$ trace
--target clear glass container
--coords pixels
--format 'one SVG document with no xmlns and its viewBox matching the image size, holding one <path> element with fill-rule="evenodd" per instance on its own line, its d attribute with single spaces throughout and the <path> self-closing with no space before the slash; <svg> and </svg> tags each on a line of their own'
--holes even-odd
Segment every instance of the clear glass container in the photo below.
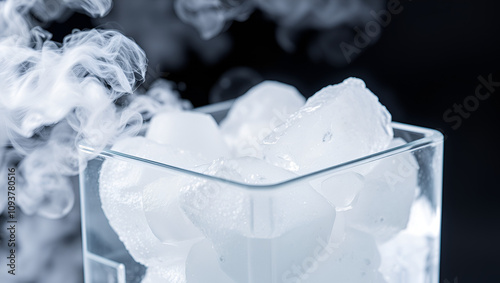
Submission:
<svg viewBox="0 0 500 283">
<path fill-rule="evenodd" d="M 89 162 L 80 179 L 85 283 L 110 282 L 184 282 L 184 274 L 188 283 L 206 282 L 210 283 L 239 282 L 255 283 L 300 282 L 324 283 L 337 282 L 437 283 L 439 279 L 443 137 L 438 131 L 393 122 L 394 136 L 407 142 L 384 151 L 302 176 L 295 177 L 273 184 L 249 185 L 225 178 L 206 175 L 111 149 L 105 149 Z M 169 215 L 156 215 L 156 219 L 147 216 L 151 210 L 143 205 L 144 190 L 152 183 L 164 178 L 168 180 L 197 180 L 218 189 L 208 190 L 197 206 L 198 212 L 206 213 L 202 219 L 222 226 L 212 231 L 188 231 L 191 227 L 176 224 L 169 228 Z M 316 203 L 307 201 L 299 188 L 318 188 L 334 209 L 321 211 Z M 195 109 L 210 114 L 219 122 L 225 115 L 232 102 L 225 102 Z M 116 186 L 103 193 L 101 184 L 108 173 L 114 175 Z M 224 219 L 211 218 L 210 214 L 218 210 L 228 213 Z M 94 154 L 88 146 L 80 145 L 81 155 Z M 114 202 L 104 206 L 115 188 Z M 287 226 L 292 216 L 302 220 Z M 298 197 L 303 199 L 294 199 L 292 192 L 298 192 Z M 212 241 L 203 238 L 207 233 Z M 371 181 L 364 174 L 371 174 Z M 225 199 L 225 192 L 232 196 Z M 178 240 L 170 242 L 164 238 Z"/>
</svg>

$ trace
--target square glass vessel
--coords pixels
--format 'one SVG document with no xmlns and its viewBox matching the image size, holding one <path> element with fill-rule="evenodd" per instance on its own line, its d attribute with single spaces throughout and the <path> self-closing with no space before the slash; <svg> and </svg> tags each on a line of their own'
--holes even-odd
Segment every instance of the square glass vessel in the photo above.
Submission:
<svg viewBox="0 0 500 283">
<path fill-rule="evenodd" d="M 180 168 L 107 148 L 97 154 L 80 174 L 80 183 L 85 283 L 115 282 L 119 283 L 160 282 L 185 282 L 182 276 L 186 275 L 187 283 L 276 283 L 280 282 L 343 283 L 405 283 L 438 283 L 440 252 L 443 137 L 439 131 L 393 122 L 394 137 L 402 139 L 405 143 L 380 152 L 315 172 L 270 184 L 251 185 Z M 239 203 L 232 198 L 216 200 L 223 211 L 226 206 L 241 213 L 236 217 L 227 217 L 212 242 L 194 236 L 182 226 L 168 227 L 168 221 L 159 233 L 157 225 L 163 216 L 167 219 L 170 215 L 160 215 L 153 227 L 144 209 L 142 195 L 149 184 L 166 177 L 195 180 L 238 194 Z M 331 215 L 314 217 L 318 205 L 311 203 L 297 207 L 298 213 L 311 216 L 311 221 L 302 222 L 292 229 L 280 225 L 283 211 L 294 210 L 281 201 L 300 186 L 319 188 L 333 208 Z M 129 172 L 125 178 L 117 177 L 117 190 L 134 183 L 130 188 L 121 190 L 119 194 L 120 199 L 111 210 L 104 209 L 100 182 L 106 172 L 103 167 L 107 163 L 124 172 Z M 212 115 L 218 122 L 224 118 L 233 102 L 229 101 L 194 109 Z M 378 182 L 365 181 L 363 175 L 368 169 L 377 172 Z M 162 232 L 174 237 L 178 240 L 171 243 L 160 240 Z M 93 149 L 80 144 L 81 155 L 95 154 Z M 162 271 L 148 270 L 147 266 L 172 266 Z M 217 197 L 217 193 L 208 191 L 205 199 Z M 191 257 L 186 261 L 177 259 Z"/>
</svg>

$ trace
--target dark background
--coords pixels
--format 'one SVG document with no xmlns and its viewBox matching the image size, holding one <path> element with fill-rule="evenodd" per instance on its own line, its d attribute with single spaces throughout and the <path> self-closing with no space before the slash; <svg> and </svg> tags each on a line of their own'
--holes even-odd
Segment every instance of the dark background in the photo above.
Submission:
<svg viewBox="0 0 500 283">
<path fill-rule="evenodd" d="M 232 48 L 224 57 L 210 64 L 204 63 L 194 53 L 183 67 L 170 70 L 166 66 L 161 67 L 162 77 L 179 83 L 180 94 L 197 106 L 209 104 L 209 93 L 224 73 L 234 67 L 248 67 L 255 71 L 253 79 L 244 80 L 234 95 L 241 94 L 253 83 L 263 79 L 279 80 L 296 86 L 305 96 L 310 96 L 324 86 L 340 82 L 347 77 L 354 76 L 364 79 L 369 87 L 387 107 L 393 115 L 393 120 L 438 129 L 446 135 L 445 148 L 441 271 L 441 283 L 457 278 L 457 282 L 499 282 L 500 231 L 499 224 L 500 207 L 498 203 L 499 151 L 497 140 L 500 86 L 486 99 L 480 101 L 477 110 L 470 112 L 467 119 L 463 119 L 459 127 L 453 128 L 454 122 L 445 121 L 442 115 L 456 104 L 462 104 L 467 97 L 475 94 L 475 89 L 480 83 L 478 76 L 500 81 L 500 21 L 498 15 L 500 5 L 494 1 L 413 1 L 403 3 L 404 10 L 393 18 L 376 43 L 363 49 L 363 53 L 350 64 L 330 64 L 321 59 L 312 60 L 308 45 L 316 36 L 315 31 L 303 32 L 295 53 L 286 53 L 275 41 L 275 23 L 259 12 L 254 13 L 248 21 L 234 24 L 224 33 L 232 38 Z M 57 41 L 74 28 L 90 28 L 94 26 L 89 18 L 80 14 L 75 14 L 65 22 L 52 24 L 49 28 Z M 332 44 L 332 52 L 339 52 L 337 44 Z"/>
</svg>

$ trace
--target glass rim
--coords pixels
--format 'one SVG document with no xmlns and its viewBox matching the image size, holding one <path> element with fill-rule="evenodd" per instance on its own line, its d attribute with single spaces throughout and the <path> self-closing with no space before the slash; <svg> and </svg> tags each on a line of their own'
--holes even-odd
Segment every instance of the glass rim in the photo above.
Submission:
<svg viewBox="0 0 500 283">
<path fill-rule="evenodd" d="M 228 184 L 251 190 L 262 189 L 277 189 L 290 184 L 339 172 L 343 170 L 355 167 L 375 161 L 404 152 L 413 151 L 431 145 L 442 143 L 444 139 L 442 133 L 436 130 L 397 122 L 392 122 L 392 127 L 397 130 L 422 134 L 423 137 L 405 144 L 391 148 L 355 159 L 302 175 L 298 175 L 292 178 L 284 180 L 279 182 L 267 184 L 249 184 L 202 173 L 147 159 L 128 154 L 114 150 L 108 147 L 97 153 L 98 156 L 131 162 L 135 162 L 148 166 L 152 166 L 162 170 L 171 171 L 204 179 Z M 96 150 L 90 146 L 79 142 L 78 147 L 81 152 L 89 154 L 96 154 Z"/>
</svg>

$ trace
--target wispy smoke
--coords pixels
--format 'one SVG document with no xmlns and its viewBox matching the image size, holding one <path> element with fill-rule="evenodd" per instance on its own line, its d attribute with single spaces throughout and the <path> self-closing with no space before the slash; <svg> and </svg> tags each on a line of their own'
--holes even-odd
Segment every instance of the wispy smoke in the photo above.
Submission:
<svg viewBox="0 0 500 283">
<path fill-rule="evenodd" d="M 372 19 L 369 12 L 381 9 L 385 0 L 260 0 L 175 0 L 175 6 L 177 14 L 181 19 L 195 27 L 203 38 L 211 38 L 219 34 L 235 20 L 242 21 L 246 20 L 253 11 L 258 9 L 277 23 L 276 38 L 281 47 L 286 51 L 291 52 L 295 50 L 303 32 L 313 30 L 318 34 L 309 43 L 313 59 L 321 60 L 325 59 L 333 65 L 341 65 L 346 63 L 339 55 L 338 44 L 344 40 L 349 41 L 354 35 L 352 31 L 354 26 L 363 24 Z"/>
<path fill-rule="evenodd" d="M 146 93 L 136 92 L 130 96 L 128 108 L 127 109 L 141 114 L 144 119 L 147 120 L 154 116 L 156 113 L 190 109 L 194 106 L 187 100 L 180 99 L 180 94 L 174 89 L 174 85 L 172 82 L 162 79 L 157 79 L 150 87 Z"/>
<path fill-rule="evenodd" d="M 36 22 L 40 21 L 44 23 L 57 19 L 61 19 L 64 14 L 72 10 L 82 11 L 93 17 L 101 17 L 107 14 L 110 9 L 112 4 L 112 0 L 17 0 L 15 1 L 9 0 L 0 1 L 0 39 L 9 36 L 15 36 L 24 39 L 29 39 L 29 32 Z"/>
<path fill-rule="evenodd" d="M 209 39 L 201 38 L 199 32 L 190 25 L 181 20 L 174 10 L 174 0 L 149 1 L 146 6 L 144 1 L 130 0 L 115 1 L 113 8 L 108 15 L 103 18 L 94 19 L 94 22 L 100 26 L 117 29 L 136 40 L 141 47 L 145 50 L 150 64 L 149 73 L 156 73 L 160 76 L 160 69 L 171 71 L 182 69 L 193 59 L 197 59 L 208 65 L 219 62 L 225 54 L 229 53 L 232 43 L 228 34 L 222 33 Z"/>
<path fill-rule="evenodd" d="M 221 32 L 227 24 L 234 20 L 243 21 L 247 19 L 254 9 L 259 9 L 265 13 L 272 19 L 282 28 L 301 30 L 309 28 L 318 29 L 327 29 L 344 24 L 351 24 L 366 20 L 370 17 L 369 12 L 374 9 L 380 8 L 384 0 L 312 0 L 308 1 L 298 0 L 175 0 L 175 5 L 176 11 L 180 18 L 196 27 L 204 38 L 210 38 Z"/>
<path fill-rule="evenodd" d="M 276 22 L 276 40 L 285 51 L 292 53 L 303 47 L 312 60 L 320 62 L 327 62 L 338 67 L 348 63 L 339 46 L 341 42 L 352 42 L 356 34 L 355 27 L 364 25 L 374 19 L 371 12 L 383 9 L 384 0 L 231 0 L 173 0 L 151 1 L 145 6 L 143 1 L 123 0 L 115 3 L 111 12 L 104 18 L 94 20 L 98 25 L 117 29 L 134 38 L 146 52 L 150 65 L 163 70 L 174 71 L 181 69 L 194 59 L 210 65 L 220 61 L 230 50 L 232 46 L 231 33 L 225 32 L 233 21 L 244 21 L 255 11 L 260 11 L 268 19 Z"/>
<path fill-rule="evenodd" d="M 33 3 L 30 12 L 35 16 L 38 21 L 45 23 L 54 20 L 63 20 L 73 11 L 81 11 L 93 17 L 101 17 L 108 13 L 112 5 L 112 0 L 80 0 L 76 1 L 70 0 L 30 0 L 29 2 Z"/>
<path fill-rule="evenodd" d="M 27 156 L 19 163 L 24 185 L 18 203 L 26 214 L 36 213 L 51 218 L 61 217 L 70 210 L 74 202 L 74 195 L 67 177 L 78 173 L 78 158 L 75 143 L 83 142 L 93 146 L 98 150 L 111 143 L 120 135 L 136 135 L 142 124 L 142 118 L 139 113 L 126 109 L 118 109 L 113 102 L 120 97 L 133 92 L 137 82 L 143 80 L 146 69 L 146 57 L 141 48 L 134 42 L 118 32 L 97 30 L 76 31 L 65 37 L 62 43 L 51 42 L 51 34 L 39 27 L 32 27 L 30 14 L 45 15 L 44 20 L 50 20 L 63 9 L 72 8 L 84 11 L 91 15 L 103 16 L 111 6 L 110 0 L 58 1 L 29 1 L 9 0 L 0 3 L 0 19 L 2 35 L 0 39 L 0 108 L 5 131 L 15 151 Z"/>
<path fill-rule="evenodd" d="M 243 21 L 247 19 L 252 12 L 255 4 L 253 1 L 245 0 L 175 0 L 175 8 L 178 15 L 181 19 L 192 24 L 194 26 L 199 30 L 201 36 L 206 39 L 212 38 L 225 29 L 226 23 L 234 20 Z"/>
<path fill-rule="evenodd" d="M 348 24 L 362 20 L 366 20 L 369 15 L 369 11 L 379 5 L 383 1 L 377 0 L 312 0 L 308 1 L 298 0 L 254 0 L 260 9 L 271 16 L 280 26 L 297 29 L 314 28 L 320 29 L 323 28 L 329 28 L 343 24 Z"/>
<path fill-rule="evenodd" d="M 82 264 L 80 229 L 80 215 L 76 206 L 67 216 L 62 219 L 55 220 L 36 215 L 29 216 L 22 214 L 17 215 L 18 220 L 17 227 L 21 232 L 17 234 L 16 245 L 16 251 L 17 265 L 22 268 L 18 269 L 15 276 L 10 275 L 5 271 L 0 273 L 0 282 L 18 283 L 23 282 L 50 283 L 82 283 Z M 7 245 L 1 244 L 0 251 L 3 255 L 9 253 L 6 251 Z M 2 230 L 7 231 L 7 223 L 4 217 L 1 226 Z M 4 267 L 7 261 L 3 257 L 0 261 Z"/>
</svg>

